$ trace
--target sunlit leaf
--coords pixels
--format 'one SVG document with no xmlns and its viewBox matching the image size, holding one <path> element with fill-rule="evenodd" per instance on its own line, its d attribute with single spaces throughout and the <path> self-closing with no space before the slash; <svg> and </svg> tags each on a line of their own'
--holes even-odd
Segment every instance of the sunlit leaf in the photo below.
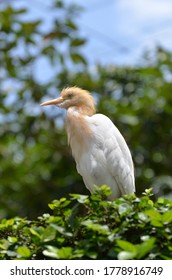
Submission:
<svg viewBox="0 0 172 280">
<path fill-rule="evenodd" d="M 154 238 L 149 238 L 149 239 L 140 244 L 136 245 L 138 250 L 137 258 L 140 259 L 141 259 L 147 254 L 155 247 L 155 243 L 156 239 Z"/>
<path fill-rule="evenodd" d="M 54 227 L 50 226 L 48 226 L 45 230 L 42 237 L 43 241 L 46 242 L 50 241 L 54 239 L 55 239 L 56 235 L 56 229 L 55 231 Z"/>
<path fill-rule="evenodd" d="M 134 245 L 131 243 L 127 241 L 123 240 L 116 240 L 117 244 L 119 247 L 127 252 L 128 251 L 129 252 L 133 252 L 133 253 L 137 252 L 137 250 L 135 246 L 136 245 Z"/>
<path fill-rule="evenodd" d="M 127 260 L 134 259 L 136 255 L 136 252 L 126 251 L 121 251 L 118 255 L 118 259 L 121 260 Z"/>
<path fill-rule="evenodd" d="M 17 253 L 24 258 L 29 258 L 31 256 L 31 252 L 29 248 L 24 246 L 21 246 L 17 248 Z"/>
<path fill-rule="evenodd" d="M 57 248 L 53 246 L 46 246 L 47 249 L 43 251 L 43 254 L 48 257 L 56 259 L 69 259 L 71 258 L 72 248 L 70 247 L 63 247 L 60 249 Z"/>
<path fill-rule="evenodd" d="M 168 223 L 172 222 L 172 211 L 169 211 L 165 212 L 162 216 L 162 222 L 164 223 Z"/>
</svg>

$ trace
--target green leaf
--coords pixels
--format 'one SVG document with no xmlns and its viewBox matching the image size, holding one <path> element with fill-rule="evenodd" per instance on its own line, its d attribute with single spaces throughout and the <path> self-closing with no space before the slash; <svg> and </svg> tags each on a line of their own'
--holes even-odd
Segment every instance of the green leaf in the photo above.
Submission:
<svg viewBox="0 0 172 280">
<path fill-rule="evenodd" d="M 138 251 L 137 258 L 137 259 L 141 259 L 147 254 L 154 248 L 156 239 L 155 238 L 151 238 L 147 240 L 140 244 L 136 245 Z"/>
<path fill-rule="evenodd" d="M 118 246 L 122 249 L 128 252 L 137 252 L 137 249 L 135 245 L 127 241 L 121 240 L 116 240 Z"/>
<path fill-rule="evenodd" d="M 17 253 L 24 258 L 29 258 L 31 256 L 31 252 L 29 248 L 24 246 L 21 246 L 17 248 Z"/>
<path fill-rule="evenodd" d="M 160 254 L 160 259 L 165 260 L 171 260 L 172 258 L 168 256 L 166 256 L 162 254 Z"/>
<path fill-rule="evenodd" d="M 66 23 L 66 26 L 72 29 L 73 30 L 77 30 L 78 28 L 74 22 L 70 20 L 69 19 Z"/>
<path fill-rule="evenodd" d="M 120 215 L 126 213 L 130 208 L 131 210 L 131 206 L 130 205 L 126 203 L 123 203 L 119 205 L 118 210 L 118 211 Z"/>
<path fill-rule="evenodd" d="M 103 186 L 98 187 L 97 191 L 101 194 L 102 194 L 108 197 L 108 196 L 112 194 L 111 188 L 110 187 L 106 185 L 101 185 Z"/>
<path fill-rule="evenodd" d="M 68 200 L 64 197 L 62 197 L 62 198 L 58 200 L 54 200 L 52 203 L 48 204 L 49 208 L 53 210 L 57 209 L 64 208 L 70 204 L 71 202 L 72 201 Z"/>
<path fill-rule="evenodd" d="M 5 250 L 7 250 L 9 247 L 10 246 L 9 241 L 8 241 L 4 239 L 2 241 L 0 238 L 0 249 Z"/>
<path fill-rule="evenodd" d="M 8 239 L 9 242 L 12 243 L 16 243 L 18 240 L 18 238 L 9 236 Z"/>
<path fill-rule="evenodd" d="M 105 235 L 109 234 L 109 229 L 107 225 L 102 225 L 95 222 L 91 220 L 85 220 L 87 221 L 83 221 L 82 224 L 83 225 L 87 227 L 89 229 L 97 232 L 101 234 Z"/>
<path fill-rule="evenodd" d="M 88 251 L 90 252 L 85 252 L 85 253 L 89 258 L 93 259 L 97 259 L 97 257 L 98 253 L 94 251 Z"/>
<path fill-rule="evenodd" d="M 161 221 L 162 219 L 162 217 L 160 213 L 159 212 L 152 209 L 153 210 L 146 210 L 145 212 L 147 216 L 154 220 Z"/>
<path fill-rule="evenodd" d="M 45 247 L 48 249 L 44 250 L 43 251 L 43 255 L 47 256 L 47 257 L 55 259 L 59 259 L 58 251 L 59 249 L 53 246 L 48 245 L 48 246 Z"/>
<path fill-rule="evenodd" d="M 145 212 L 147 216 L 151 219 L 151 224 L 156 227 L 161 227 L 163 226 L 162 221 L 162 216 L 159 212 L 152 209 L 153 210 L 146 210 Z"/>
<path fill-rule="evenodd" d="M 55 224 L 51 224 L 51 228 L 52 227 L 57 231 L 64 236 L 68 237 L 72 237 L 74 235 L 72 233 L 67 231 L 64 227 L 59 226 Z"/>
<path fill-rule="evenodd" d="M 73 194 L 70 194 L 70 196 L 74 199 L 75 199 L 80 203 L 84 203 L 82 204 L 88 203 L 89 199 L 88 201 L 88 195 Z"/>
<path fill-rule="evenodd" d="M 17 14 L 22 14 L 27 12 L 27 9 L 24 8 L 20 9 L 14 10 L 14 14 L 19 15 Z"/>
<path fill-rule="evenodd" d="M 31 234 L 39 238 L 40 240 L 41 238 L 41 237 L 39 233 L 35 230 L 32 228 L 28 229 L 30 230 Z"/>
<path fill-rule="evenodd" d="M 118 255 L 118 259 L 121 260 L 127 260 L 134 259 L 137 253 L 136 252 L 126 251 L 121 251 Z"/>
<path fill-rule="evenodd" d="M 8 257 L 13 258 L 17 257 L 17 253 L 11 250 L 9 250 L 5 251 L 5 252 L 7 256 L 7 261 L 8 259 L 10 258 Z"/>
<path fill-rule="evenodd" d="M 73 252 L 72 253 L 71 259 L 81 259 L 84 255 L 84 250 L 82 249 L 77 249 Z"/>
<path fill-rule="evenodd" d="M 72 47 L 76 47 L 84 45 L 86 41 L 87 40 L 79 38 L 75 38 L 71 40 L 70 45 Z"/>
<path fill-rule="evenodd" d="M 43 233 L 42 238 L 43 241 L 46 242 L 50 241 L 54 239 L 55 239 L 56 235 L 56 231 L 53 226 L 48 226 Z"/>
<path fill-rule="evenodd" d="M 73 62 L 77 64 L 81 63 L 82 64 L 87 65 L 87 63 L 84 57 L 78 53 L 71 53 L 70 56 Z"/>
<path fill-rule="evenodd" d="M 157 227 L 163 227 L 163 223 L 159 221 L 155 220 L 151 220 L 151 222 L 152 226 Z"/>
<path fill-rule="evenodd" d="M 144 221 L 142 222 L 147 222 L 149 219 L 147 215 L 143 212 L 139 212 L 138 215 L 139 220 Z"/>
<path fill-rule="evenodd" d="M 142 193 L 146 196 L 152 196 L 153 195 L 152 192 L 152 188 L 148 188 L 150 189 L 144 189 L 146 190 Z"/>
<path fill-rule="evenodd" d="M 72 257 L 72 248 L 70 247 L 63 247 L 59 249 L 53 246 L 46 246 L 47 249 L 43 251 L 43 253 L 46 257 L 47 256 L 51 258 L 60 259 L 71 259 Z"/>
<path fill-rule="evenodd" d="M 169 211 L 165 212 L 162 216 L 162 222 L 164 223 L 168 223 L 172 222 L 172 211 Z"/>
<path fill-rule="evenodd" d="M 62 248 L 58 250 L 58 255 L 60 259 L 70 259 L 72 254 L 72 248 L 70 247 L 62 247 Z"/>
</svg>

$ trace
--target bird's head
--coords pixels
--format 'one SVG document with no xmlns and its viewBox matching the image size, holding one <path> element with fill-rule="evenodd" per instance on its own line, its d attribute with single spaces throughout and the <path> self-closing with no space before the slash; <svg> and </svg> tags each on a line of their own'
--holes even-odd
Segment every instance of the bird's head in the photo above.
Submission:
<svg viewBox="0 0 172 280">
<path fill-rule="evenodd" d="M 42 102 L 41 106 L 54 105 L 58 106 L 58 107 L 66 109 L 66 110 L 72 107 L 77 111 L 81 113 L 89 116 L 94 114 L 95 112 L 95 106 L 93 97 L 91 96 L 89 92 L 80 88 L 76 87 L 70 87 L 62 90 L 60 97 L 43 103 Z"/>
</svg>

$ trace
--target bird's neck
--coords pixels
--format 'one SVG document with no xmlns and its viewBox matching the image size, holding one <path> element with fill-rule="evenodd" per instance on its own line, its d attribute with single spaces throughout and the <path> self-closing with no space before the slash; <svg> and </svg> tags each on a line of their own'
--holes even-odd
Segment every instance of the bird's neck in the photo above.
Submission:
<svg viewBox="0 0 172 280">
<path fill-rule="evenodd" d="M 68 138 L 68 141 L 71 147 L 72 151 L 72 153 L 75 159 L 79 156 L 79 153 L 82 153 L 84 148 L 85 150 L 89 142 L 92 134 L 89 126 L 88 119 L 87 121 L 88 116 L 84 115 L 84 114 L 77 111 L 73 108 L 72 107 L 68 109 L 67 113 L 66 122 L 66 126 Z"/>
<path fill-rule="evenodd" d="M 94 104 L 90 104 L 92 105 L 88 104 L 88 105 L 86 104 L 83 105 L 83 104 L 79 106 L 74 106 L 69 108 L 68 111 L 71 112 L 75 112 L 79 114 L 81 116 L 91 116 L 95 114 L 96 110 Z"/>
<path fill-rule="evenodd" d="M 83 111 L 76 110 L 76 109 L 72 107 L 68 109 L 67 114 L 66 120 L 67 132 L 70 135 L 74 135 L 77 137 L 85 137 L 86 133 L 88 136 L 90 132 L 90 129 L 89 124 L 87 118 L 90 116 L 83 114 Z"/>
</svg>

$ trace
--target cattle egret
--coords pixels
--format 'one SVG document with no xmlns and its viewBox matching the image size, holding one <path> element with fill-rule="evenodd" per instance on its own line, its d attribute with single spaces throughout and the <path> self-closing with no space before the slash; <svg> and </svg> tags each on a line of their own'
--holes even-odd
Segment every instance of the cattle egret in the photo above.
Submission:
<svg viewBox="0 0 172 280">
<path fill-rule="evenodd" d="M 62 90 L 60 97 L 43 103 L 40 106 L 54 105 L 67 110 L 66 123 L 66 127 L 69 145 L 71 146 L 72 154 L 76 162 L 76 167 L 78 172 L 83 178 L 85 185 L 92 194 L 95 189 L 95 185 L 100 186 L 106 184 L 111 188 L 112 195 L 108 198 L 112 200 L 124 194 L 130 194 L 135 192 L 134 170 L 132 158 L 128 147 L 123 137 L 117 128 L 108 117 L 102 114 L 96 114 L 94 100 L 88 91 L 75 87 L 70 87 Z"/>
</svg>

